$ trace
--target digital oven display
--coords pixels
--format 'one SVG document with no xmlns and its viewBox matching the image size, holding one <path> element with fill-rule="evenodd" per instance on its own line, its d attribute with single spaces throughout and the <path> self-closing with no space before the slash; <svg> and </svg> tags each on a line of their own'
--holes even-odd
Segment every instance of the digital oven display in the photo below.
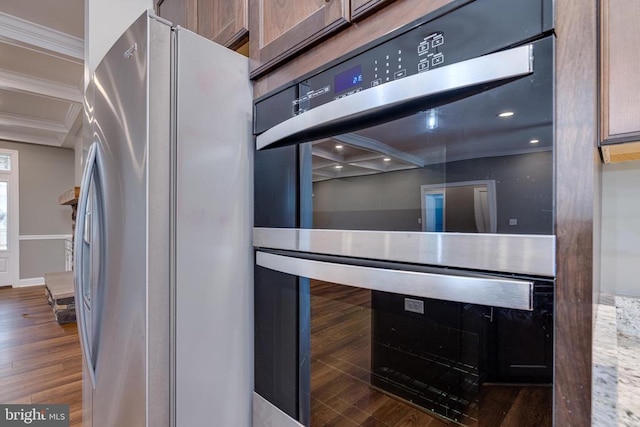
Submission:
<svg viewBox="0 0 640 427">
<path fill-rule="evenodd" d="M 334 93 L 339 93 L 358 85 L 362 83 L 363 76 L 362 75 L 362 69 L 361 65 L 356 65 L 358 66 L 353 67 L 334 76 Z"/>
</svg>

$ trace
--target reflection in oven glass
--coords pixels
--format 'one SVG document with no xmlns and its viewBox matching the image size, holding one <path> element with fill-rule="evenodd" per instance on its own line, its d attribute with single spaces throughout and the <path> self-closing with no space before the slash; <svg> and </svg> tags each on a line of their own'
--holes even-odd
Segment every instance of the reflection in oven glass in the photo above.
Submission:
<svg viewBox="0 0 640 427">
<path fill-rule="evenodd" d="M 344 426 L 437 426 L 454 425 L 477 426 L 551 426 L 552 388 L 548 385 L 520 385 L 491 383 L 487 381 L 487 346 L 491 344 L 487 329 L 487 320 L 492 312 L 490 307 L 478 306 L 425 299 L 408 298 L 404 296 L 311 280 L 311 426 L 339 425 Z"/>
</svg>

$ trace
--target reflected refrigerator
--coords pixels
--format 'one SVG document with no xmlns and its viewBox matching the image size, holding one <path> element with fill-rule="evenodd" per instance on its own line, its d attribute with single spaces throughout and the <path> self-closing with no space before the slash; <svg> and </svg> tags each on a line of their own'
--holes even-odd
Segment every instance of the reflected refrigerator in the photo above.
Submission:
<svg viewBox="0 0 640 427">
<path fill-rule="evenodd" d="M 190 426 L 203 425 L 250 426 L 253 383 L 253 261 L 251 236 L 252 218 L 252 93 L 248 73 L 248 59 L 145 11 L 116 42 L 93 73 L 85 98 L 84 166 L 75 235 L 75 278 L 78 325 L 84 357 L 83 394 L 84 425 L 96 427 L 121 426 Z"/>
</svg>

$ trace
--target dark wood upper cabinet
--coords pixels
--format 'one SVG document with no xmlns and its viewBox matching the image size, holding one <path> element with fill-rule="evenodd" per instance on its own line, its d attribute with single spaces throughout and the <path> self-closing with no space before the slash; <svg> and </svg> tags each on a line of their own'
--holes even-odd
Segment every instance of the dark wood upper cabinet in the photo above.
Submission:
<svg viewBox="0 0 640 427">
<path fill-rule="evenodd" d="M 192 31 L 197 32 L 198 19 L 197 18 L 197 0 L 156 0 L 155 5 L 156 13 L 161 17 L 169 21 L 174 25 L 179 25 Z"/>
<path fill-rule="evenodd" d="M 376 10 L 393 2 L 395 0 L 351 0 L 351 20 L 356 21 L 360 19 L 365 17 Z"/>
<path fill-rule="evenodd" d="M 640 33 L 637 28 L 640 17 L 640 3 L 636 0 L 601 0 L 601 13 L 600 38 L 601 56 L 600 89 L 601 139 L 604 162 L 613 162 L 640 159 L 640 99 L 638 95 L 640 86 L 640 52 L 637 48 L 640 44 Z"/>
<path fill-rule="evenodd" d="M 197 12 L 198 28 L 199 34 L 220 44 L 235 50 L 248 41 L 248 0 L 198 0 Z"/>
<path fill-rule="evenodd" d="M 175 25 L 179 25 L 231 49 L 237 49 L 248 41 L 248 0 L 155 0 L 156 12 L 159 16 L 168 20 Z"/>
<path fill-rule="evenodd" d="M 348 0 L 250 0 L 250 24 L 251 42 L 250 46 L 251 68 L 251 77 L 256 77 L 263 74 L 294 54 L 312 45 L 341 28 L 349 24 L 350 9 Z"/>
</svg>

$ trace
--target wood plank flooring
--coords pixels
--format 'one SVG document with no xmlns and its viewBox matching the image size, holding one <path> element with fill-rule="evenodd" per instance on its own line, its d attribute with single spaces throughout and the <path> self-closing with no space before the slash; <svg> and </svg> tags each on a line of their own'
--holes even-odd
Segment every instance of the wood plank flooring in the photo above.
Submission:
<svg viewBox="0 0 640 427">
<path fill-rule="evenodd" d="M 60 325 L 55 321 L 54 313 L 47 302 L 44 286 L 22 288 L 0 288 L 0 403 L 49 404 L 70 404 L 70 427 L 82 427 L 82 359 L 76 323 Z"/>
<path fill-rule="evenodd" d="M 381 392 L 370 386 L 371 341 L 371 293 L 367 290 L 317 281 L 311 281 L 311 426 L 382 426 L 397 427 L 422 426 L 436 427 L 456 424 L 436 417 L 410 404 Z M 486 386 L 482 386 L 480 391 L 478 421 L 467 425 L 494 427 L 538 427 L 551 425 L 551 409 L 552 387 Z"/>
<path fill-rule="evenodd" d="M 311 426 L 375 426 L 404 427 L 415 426 L 436 427 L 450 424 L 402 401 L 374 389 L 369 384 L 371 316 L 370 291 L 320 282 L 313 282 L 311 289 L 312 319 L 312 371 Z M 70 405 L 71 427 L 81 427 L 82 386 L 81 381 L 82 362 L 76 324 L 58 325 L 46 300 L 44 287 L 17 288 L 0 288 L 0 403 L 62 403 Z M 550 425 L 551 414 L 547 408 L 551 398 L 551 388 L 539 387 L 481 387 L 479 426 L 498 427 Z"/>
</svg>

